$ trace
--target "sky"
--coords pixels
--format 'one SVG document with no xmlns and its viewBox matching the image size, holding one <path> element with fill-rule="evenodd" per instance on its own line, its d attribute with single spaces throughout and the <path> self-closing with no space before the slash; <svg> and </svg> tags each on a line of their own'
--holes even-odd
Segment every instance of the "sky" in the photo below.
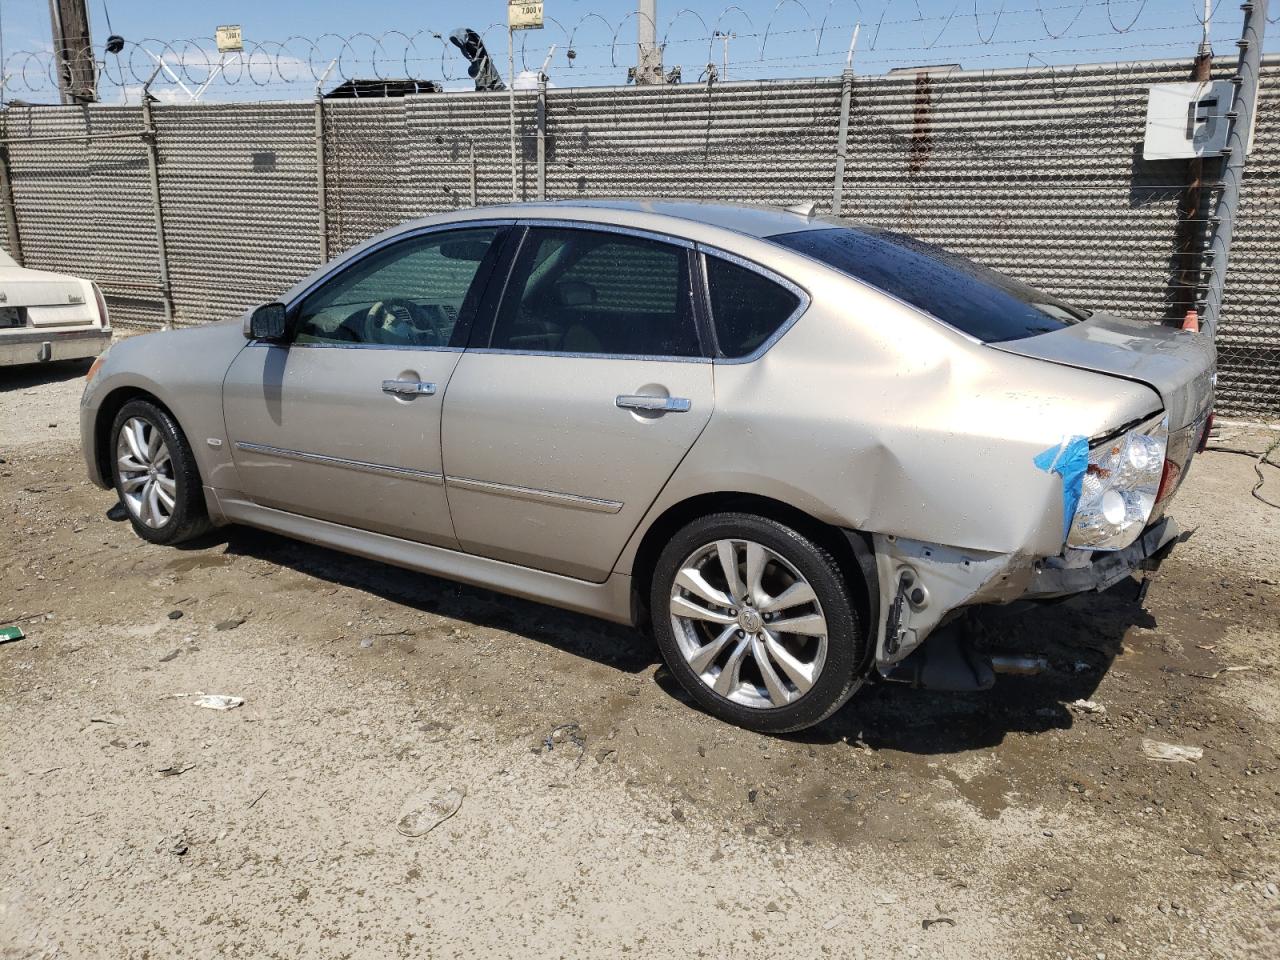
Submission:
<svg viewBox="0 0 1280 960">
<path fill-rule="evenodd" d="M 682 82 L 705 81 L 708 60 L 724 75 L 725 44 L 714 33 L 728 34 L 728 80 L 834 76 L 843 68 L 855 23 L 861 22 L 853 67 L 860 73 L 879 74 L 895 67 L 955 63 L 973 69 L 1192 57 L 1201 36 L 1205 0 L 665 0 L 658 0 L 656 31 L 667 67 L 680 66 Z M 256 0 L 207 0 L 201 3 L 88 0 L 94 46 L 103 62 L 102 99 L 133 98 L 160 56 L 174 75 L 160 78 L 155 89 L 165 99 L 184 101 L 197 92 L 219 60 L 212 38 L 218 24 L 241 24 L 246 53 L 230 60 L 201 96 L 206 100 L 295 99 L 311 96 L 317 77 L 336 58 L 327 87 L 344 77 L 413 77 L 441 81 L 447 89 L 470 89 L 465 62 L 444 40 L 453 29 L 467 25 L 483 35 L 501 73 L 507 75 L 506 0 L 472 0 L 465 4 L 435 0 Z M 626 83 L 626 67 L 636 62 L 635 0 L 545 0 L 546 28 L 516 33 L 516 70 L 536 70 L 555 43 L 548 74 L 561 87 Z M 49 0 L 0 0 L 0 28 L 5 98 L 39 102 L 57 99 L 51 75 Z M 1218 57 L 1234 60 L 1242 18 L 1237 1 L 1211 0 L 1211 38 Z M 119 57 L 104 53 L 103 45 L 112 32 L 129 42 Z M 1280 26 L 1272 26 L 1267 50 L 1280 50 Z"/>
</svg>

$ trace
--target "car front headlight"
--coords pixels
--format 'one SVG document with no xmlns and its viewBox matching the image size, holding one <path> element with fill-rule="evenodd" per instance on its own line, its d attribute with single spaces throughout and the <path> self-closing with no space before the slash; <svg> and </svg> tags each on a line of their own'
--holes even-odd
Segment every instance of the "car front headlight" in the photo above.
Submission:
<svg viewBox="0 0 1280 960">
<path fill-rule="evenodd" d="M 1133 543 L 1145 527 L 1155 506 L 1163 478 L 1168 435 L 1168 417 L 1157 422 L 1141 427 L 1098 445 L 1090 450 L 1079 499 L 1067 540 L 1068 547 L 1098 550 L 1120 550 Z"/>
</svg>

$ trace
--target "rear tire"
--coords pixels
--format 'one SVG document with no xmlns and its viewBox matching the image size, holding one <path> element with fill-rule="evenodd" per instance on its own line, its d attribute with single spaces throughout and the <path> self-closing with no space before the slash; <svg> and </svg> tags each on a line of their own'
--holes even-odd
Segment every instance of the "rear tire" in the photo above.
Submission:
<svg viewBox="0 0 1280 960">
<path fill-rule="evenodd" d="M 181 430 L 168 412 L 153 402 L 139 399 L 126 403 L 115 416 L 110 435 L 110 451 L 115 489 L 137 535 L 153 544 L 174 545 L 194 538 L 206 532 L 211 526 L 206 507 L 199 472 L 191 448 Z"/>
<path fill-rule="evenodd" d="M 781 522 L 751 514 L 726 512 L 699 518 L 676 533 L 658 558 L 649 599 L 655 637 L 669 668 L 693 699 L 709 714 L 756 732 L 779 734 L 799 730 L 821 722 L 845 704 L 861 683 L 869 642 L 852 590 L 836 558 L 821 545 Z"/>
</svg>

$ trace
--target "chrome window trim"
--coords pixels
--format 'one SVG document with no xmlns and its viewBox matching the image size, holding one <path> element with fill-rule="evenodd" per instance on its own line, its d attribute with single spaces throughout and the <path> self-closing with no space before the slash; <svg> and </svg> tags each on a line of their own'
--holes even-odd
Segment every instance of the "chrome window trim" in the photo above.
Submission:
<svg viewBox="0 0 1280 960">
<path fill-rule="evenodd" d="M 516 224 L 527 227 L 546 227 L 572 229 L 627 235 L 658 241 L 691 250 L 697 244 L 686 238 L 659 231 L 622 225 L 582 220 L 569 220 L 545 217 L 519 218 Z"/>
<path fill-rule="evenodd" d="M 699 243 L 695 247 L 702 260 L 701 268 L 706 288 L 707 308 L 719 351 L 719 337 L 715 330 L 715 319 L 710 300 L 710 279 L 706 261 L 708 255 L 718 257 L 743 268 L 757 273 L 785 288 L 798 297 L 799 303 L 795 309 L 772 334 L 752 352 L 742 357 L 716 357 L 713 362 L 717 364 L 732 365 L 751 363 L 763 356 L 775 343 L 783 337 L 808 309 L 812 302 L 809 292 L 787 277 L 770 268 L 718 247 Z"/>
<path fill-rule="evenodd" d="M 354 470 L 361 472 L 386 475 L 433 484 L 439 484 L 444 482 L 443 474 L 438 473 L 319 454 L 236 440 L 235 447 L 246 452 L 284 459 Z"/>
<path fill-rule="evenodd" d="M 461 347 L 443 346 L 340 343 L 298 343 L 294 342 L 287 344 L 258 340 L 251 340 L 246 345 L 250 347 L 275 347 L 291 349 L 336 349 L 387 350 L 446 353 L 462 353 L 466 348 Z"/>
<path fill-rule="evenodd" d="M 523 350 L 484 347 L 484 348 L 467 348 L 467 354 L 484 354 L 514 356 L 552 357 L 576 359 L 695 363 L 712 363 L 712 358 L 701 356 L 682 356 L 588 353 L 555 351 Z"/>
<path fill-rule="evenodd" d="M 623 502 L 501 483 L 449 476 L 446 480 L 446 486 L 455 486 L 461 489 L 538 502 L 595 512 L 613 514 L 619 513 L 624 505 Z"/>
</svg>

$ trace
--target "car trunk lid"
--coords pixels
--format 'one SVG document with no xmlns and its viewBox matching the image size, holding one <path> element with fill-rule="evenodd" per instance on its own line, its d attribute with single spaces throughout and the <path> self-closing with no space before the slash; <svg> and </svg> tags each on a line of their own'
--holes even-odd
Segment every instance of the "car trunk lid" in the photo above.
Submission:
<svg viewBox="0 0 1280 960">
<path fill-rule="evenodd" d="M 1115 376 L 1145 384 L 1159 393 L 1170 419 L 1169 426 L 1171 432 L 1200 421 L 1207 415 L 1212 403 L 1215 366 L 1215 349 L 1210 337 L 1156 324 L 1129 320 L 1103 313 L 1095 313 L 1086 320 L 1055 331 L 1023 339 L 993 343 L 988 346 L 1006 352 Z"/>
<path fill-rule="evenodd" d="M 24 317 L 34 327 L 93 325 L 97 318 L 97 307 L 86 294 L 84 285 L 78 279 L 64 275 L 0 265 L 0 311 L 11 318 Z"/>
</svg>

